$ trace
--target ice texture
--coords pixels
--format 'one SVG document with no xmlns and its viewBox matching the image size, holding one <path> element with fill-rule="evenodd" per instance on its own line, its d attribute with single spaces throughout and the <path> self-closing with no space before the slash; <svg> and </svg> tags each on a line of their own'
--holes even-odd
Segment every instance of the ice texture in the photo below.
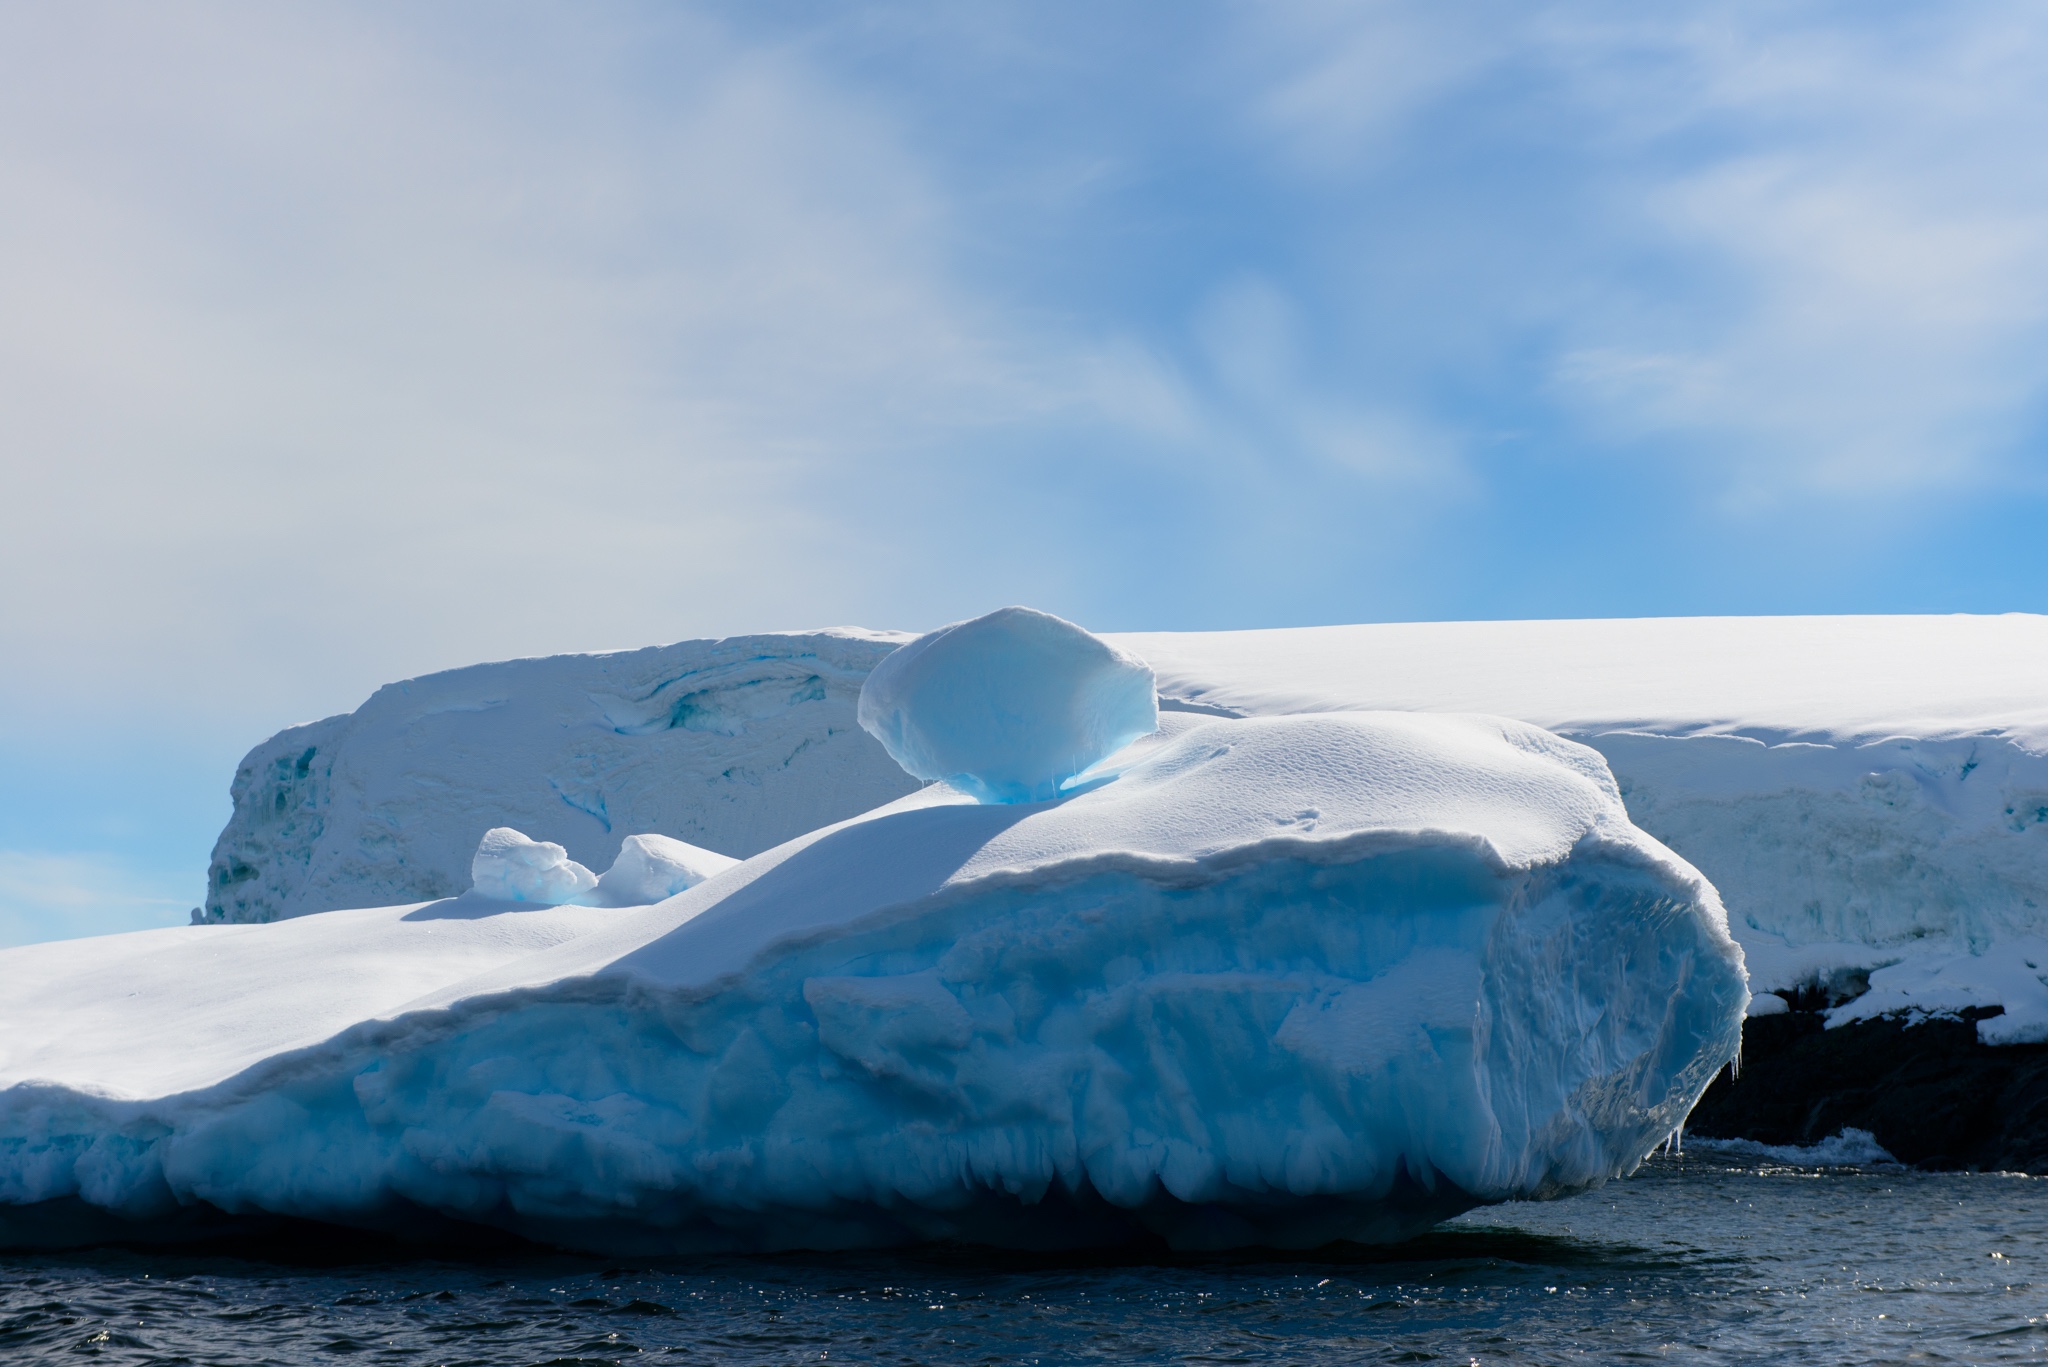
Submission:
<svg viewBox="0 0 2048 1367">
<path fill-rule="evenodd" d="M 1398 1238 L 1479 1202 L 1567 1195 L 1627 1172 L 1670 1135 L 1735 1048 L 1748 992 L 1715 892 L 1692 868 L 1632 825 L 1599 755 L 1525 724 L 1493 718 L 1366 712 L 1224 721 L 1179 714 L 1108 764 L 1104 781 L 1050 803 L 983 804 L 942 783 L 774 848 L 664 902 L 632 912 L 447 903 L 0 950 L 0 980 L 33 987 L 0 1003 L 0 1240 L 167 1230 L 203 1210 L 418 1230 L 454 1218 L 581 1248 L 638 1252 L 864 1246 L 935 1237 L 1034 1248 L 1102 1244 L 1151 1233 L 1184 1248 Z M 330 974 L 327 966 L 353 937 L 408 965 L 410 1001 L 376 973 Z M 545 917 L 550 944 L 475 966 L 500 924 L 515 935 Z M 250 982 L 260 1005 L 304 998 L 325 1036 L 293 1010 L 234 1010 L 221 984 Z M 436 944 L 445 927 L 472 956 Z"/>
<path fill-rule="evenodd" d="M 469 886 L 471 856 L 486 829 L 507 825 L 565 847 L 570 858 L 596 869 L 610 862 L 624 833 L 657 833 L 742 858 L 897 797 L 917 786 L 855 722 L 855 697 L 870 668 L 909 635 L 842 628 L 817 632 L 744 636 L 604 654 L 555 656 L 472 666 L 386 685 L 353 712 L 285 730 L 249 751 L 233 778 L 234 811 L 214 848 L 202 920 L 212 922 L 264 921 L 337 908 L 413 902 L 456 895 Z"/>
<path fill-rule="evenodd" d="M 635 906 L 658 902 L 694 886 L 740 863 L 737 859 L 656 833 L 627 836 L 613 865 L 597 881 L 594 896 L 584 899 L 611 906 Z"/>
<path fill-rule="evenodd" d="M 985 803 L 1048 801 L 1069 781 L 1120 748 L 1155 729 L 1158 716 L 1152 671 L 1142 660 L 1057 617 L 1025 607 L 1009 607 L 920 636 L 880 661 L 860 689 L 858 720 L 914 778 L 948 781 Z"/>
<path fill-rule="evenodd" d="M 538 842 L 509 827 L 497 827 L 485 832 L 472 859 L 472 890 L 482 897 L 555 906 L 580 899 L 598 886 L 598 879 L 588 868 L 569 859 L 563 846 L 550 842 Z"/>
</svg>

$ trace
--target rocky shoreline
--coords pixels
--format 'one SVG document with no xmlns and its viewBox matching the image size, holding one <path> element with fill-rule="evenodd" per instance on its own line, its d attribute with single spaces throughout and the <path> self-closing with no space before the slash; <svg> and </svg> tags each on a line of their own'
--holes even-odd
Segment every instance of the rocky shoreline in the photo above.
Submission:
<svg viewBox="0 0 2048 1367">
<path fill-rule="evenodd" d="M 1825 1029 L 1821 1011 L 1798 1010 L 1746 1020 L 1739 1071 L 1723 1070 L 1687 1121 L 1687 1134 L 1720 1139 L 1745 1139 L 1772 1145 L 1813 1145 L 1847 1128 L 1867 1129 L 1879 1144 L 1904 1163 L 1935 1170 L 2016 1171 L 2048 1175 L 2048 1044 L 1988 1046 L 1978 1041 L 1975 1020 L 1997 1013 L 1996 1008 L 1910 1023 L 1892 1016 Z"/>
</svg>

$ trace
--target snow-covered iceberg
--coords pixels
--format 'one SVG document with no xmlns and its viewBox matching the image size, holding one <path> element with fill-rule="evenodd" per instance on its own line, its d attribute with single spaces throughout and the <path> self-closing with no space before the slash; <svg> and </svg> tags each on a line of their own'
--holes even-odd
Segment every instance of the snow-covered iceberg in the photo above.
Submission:
<svg viewBox="0 0 2048 1367">
<path fill-rule="evenodd" d="M 1181 713 L 1098 768 L 1093 784 L 1059 801 L 986 805 L 943 783 L 786 843 L 641 911 L 454 901 L 0 951 L 0 980 L 35 984 L 0 1005 L 0 1237 L 46 1241 L 68 1230 L 165 1227 L 198 1208 L 402 1229 L 453 1218 L 569 1245 L 618 1250 L 839 1247 L 935 1238 L 1065 1247 L 1153 1234 L 1189 1247 L 1395 1238 L 1480 1202 L 1568 1194 L 1628 1172 L 1675 1128 L 1736 1047 L 1747 990 L 1716 894 L 1692 868 L 1631 825 L 1599 755 L 1519 722 L 1383 712 L 1220 721 Z M 393 972 L 345 971 L 389 951 Z"/>
</svg>

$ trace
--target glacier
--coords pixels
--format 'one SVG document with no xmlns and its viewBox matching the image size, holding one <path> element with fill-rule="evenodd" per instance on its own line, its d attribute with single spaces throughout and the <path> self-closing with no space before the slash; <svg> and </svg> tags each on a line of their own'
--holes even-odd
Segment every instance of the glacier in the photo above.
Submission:
<svg viewBox="0 0 2048 1367">
<path fill-rule="evenodd" d="M 0 1004 L 0 1242 L 44 1243 L 292 1216 L 409 1233 L 461 1222 L 607 1252 L 832 1247 L 946 1238 L 1023 1247 L 1068 1247 L 1150 1237 L 1186 1248 L 1398 1238 L 1478 1203 L 1571 1194 L 1626 1173 L 1669 1135 L 1736 1049 L 1748 992 L 1720 900 L 1696 870 L 1633 825 L 1598 753 L 1520 722 L 1481 716 L 1356 712 L 1232 719 L 1171 712 L 1058 800 L 992 804 L 943 782 L 784 842 L 643 909 L 456 899 L 0 950 L 0 978 L 29 987 Z"/>
<path fill-rule="evenodd" d="M 624 833 L 653 833 L 740 858 L 900 796 L 918 786 L 855 721 L 855 700 L 871 669 L 910 635 L 839 627 L 823 631 L 752 635 L 601 654 L 543 657 L 467 667 L 389 684 L 353 712 L 287 729 L 253 748 L 237 767 L 231 788 L 234 809 L 211 854 L 205 902 L 193 919 L 209 923 L 257 922 L 346 907 L 413 902 L 457 895 L 470 885 L 472 854 L 485 831 L 504 825 L 565 848 L 570 859 L 596 869 L 614 859 Z"/>
</svg>

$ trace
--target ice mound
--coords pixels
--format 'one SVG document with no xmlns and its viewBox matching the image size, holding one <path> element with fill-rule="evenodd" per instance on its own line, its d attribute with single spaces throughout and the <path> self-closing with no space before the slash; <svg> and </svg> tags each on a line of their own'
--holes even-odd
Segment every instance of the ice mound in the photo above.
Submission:
<svg viewBox="0 0 2048 1367">
<path fill-rule="evenodd" d="M 587 900 L 610 906 L 639 906 L 664 900 L 740 863 L 737 859 L 656 833 L 627 836 L 613 865 L 597 879 L 595 891 Z"/>
<path fill-rule="evenodd" d="M 186 931 L 208 969 L 157 996 L 129 991 L 156 960 L 111 940 L 0 952 L 0 981 L 35 973 L 33 1001 L 0 1012 L 0 1239 L 55 1241 L 67 1230 L 166 1228 L 207 1210 L 405 1229 L 454 1218 L 566 1245 L 622 1252 L 848 1247 L 941 1238 L 1014 1246 L 1072 1247 L 1153 1235 L 1185 1248 L 1398 1238 L 1480 1202 L 1567 1195 L 1628 1172 L 1673 1131 L 1736 1047 L 1748 992 L 1717 896 L 1692 868 L 1631 825 L 1599 756 L 1528 725 L 1483 717 L 1374 713 L 1206 721 L 1183 713 L 1107 766 L 1118 776 L 1052 803 L 984 805 L 943 784 L 789 842 L 655 906 L 578 921 L 576 937 L 445 981 L 399 1010 L 367 974 L 357 1023 L 309 1046 L 298 1022 L 200 1009 L 259 974 L 273 995 L 292 971 L 332 998 L 316 955 L 275 954 L 273 944 L 327 930 L 328 918 Z M 90 1001 L 100 1028 L 75 1028 Z"/>
<path fill-rule="evenodd" d="M 576 900 L 598 887 L 598 879 L 588 868 L 569 859 L 566 850 L 557 843 L 531 840 L 522 833 L 506 826 L 490 829 L 480 841 L 472 862 L 473 892 L 487 898 L 558 905 Z"/>
<path fill-rule="evenodd" d="M 1157 726 L 1158 713 L 1152 671 L 1143 661 L 1060 618 L 1028 608 L 1010 607 L 936 630 L 903 646 L 877 664 L 860 690 L 858 721 L 912 777 L 949 781 L 985 803 L 1048 801 L 1072 778 Z"/>
</svg>

